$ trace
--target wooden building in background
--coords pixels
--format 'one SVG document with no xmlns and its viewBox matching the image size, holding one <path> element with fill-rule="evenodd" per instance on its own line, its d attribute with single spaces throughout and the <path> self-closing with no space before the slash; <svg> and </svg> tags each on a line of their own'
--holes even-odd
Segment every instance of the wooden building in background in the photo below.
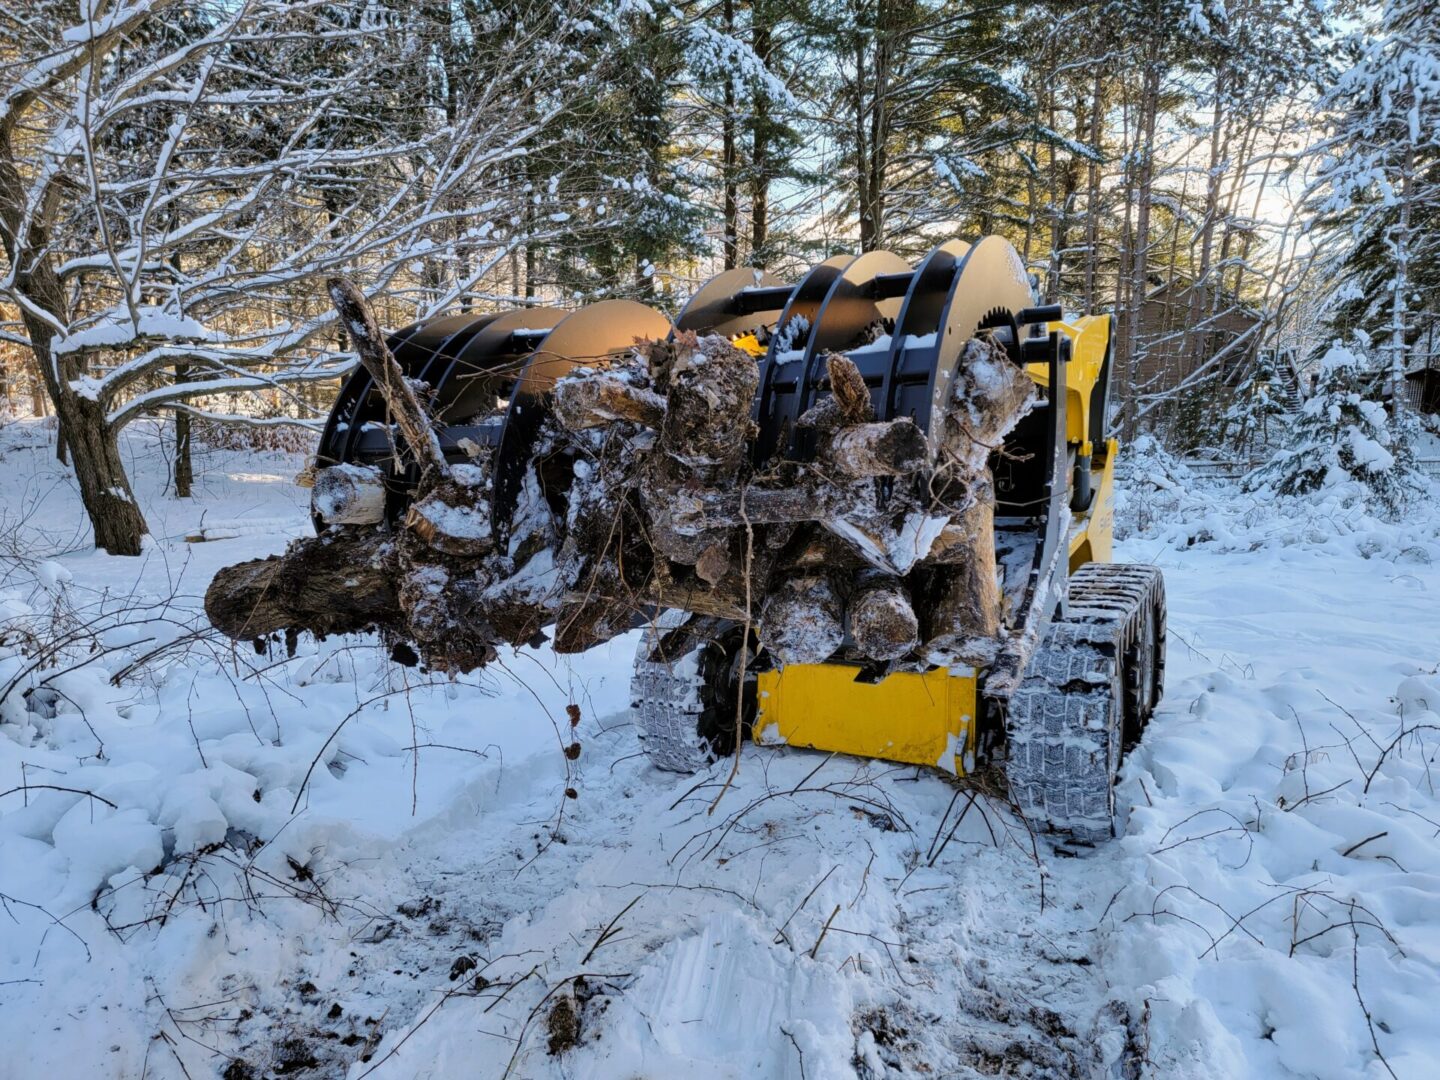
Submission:
<svg viewBox="0 0 1440 1080">
<path fill-rule="evenodd" d="M 1246 339 L 1224 358 L 1215 374 L 1229 381 L 1248 368 L 1260 344 L 1260 314 L 1224 292 L 1217 300 L 1212 287 L 1182 277 L 1154 285 L 1138 309 L 1138 363 L 1134 369 L 1134 382 L 1140 393 L 1147 395 L 1173 389 L 1209 360 L 1242 337 Z M 1127 340 L 1129 312 L 1119 318 L 1118 332 L 1122 341 Z"/>
</svg>

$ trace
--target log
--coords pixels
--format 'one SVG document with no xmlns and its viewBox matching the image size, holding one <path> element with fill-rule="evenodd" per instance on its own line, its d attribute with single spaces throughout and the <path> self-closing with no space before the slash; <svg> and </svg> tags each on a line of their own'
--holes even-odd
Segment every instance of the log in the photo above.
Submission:
<svg viewBox="0 0 1440 1080">
<path fill-rule="evenodd" d="M 722 338 L 712 336 L 697 340 L 693 334 L 679 333 L 673 341 L 673 357 L 656 365 L 663 375 L 655 385 L 666 394 L 666 406 L 655 460 L 663 464 L 667 458 L 698 472 L 691 474 L 706 482 L 735 481 L 746 458 L 753 425 L 750 416 L 759 379 L 759 368 L 754 359 Z"/>
<path fill-rule="evenodd" d="M 976 501 L 955 519 L 956 533 L 946 559 L 950 565 L 941 577 L 939 592 L 931 613 L 931 631 L 925 651 L 933 662 L 940 663 L 959 661 L 974 666 L 986 665 L 994 659 L 1001 631 L 1002 593 L 998 578 L 994 534 L 994 496 L 988 485 L 977 494 Z"/>
<path fill-rule="evenodd" d="M 841 424 L 857 424 L 869 421 L 875 417 L 869 388 L 858 368 L 848 357 L 838 353 L 826 354 L 827 373 L 833 398 L 836 403 Z"/>
<path fill-rule="evenodd" d="M 214 626 L 233 640 L 259 639 L 283 631 L 302 628 L 320 636 L 353 632 L 394 623 L 398 615 L 398 599 L 394 588 L 395 572 L 387 547 L 377 544 L 373 529 L 331 529 L 322 536 L 295 541 L 283 555 L 245 562 L 219 570 L 206 592 L 205 611 Z"/>
<path fill-rule="evenodd" d="M 422 495 L 436 480 L 449 477 L 449 470 L 438 438 L 430 424 L 429 418 L 416 393 L 386 344 L 386 340 L 362 291 L 347 278 L 337 276 L 327 279 L 327 289 L 342 323 L 355 346 L 360 362 L 375 381 L 421 475 L 419 489 Z"/>
<path fill-rule="evenodd" d="M 571 590 L 563 595 L 562 600 L 567 605 L 603 604 L 626 610 L 643 610 L 648 605 L 659 609 L 674 608 L 729 621 L 745 621 L 745 613 L 743 595 L 738 599 L 727 593 L 699 587 L 672 584 L 664 589 L 657 585 L 645 590 L 639 597 L 627 596 L 604 595 L 591 590 Z"/>
<path fill-rule="evenodd" d="M 857 650 L 867 657 L 877 660 L 894 660 L 906 655 L 918 644 L 918 620 L 907 589 L 899 579 L 882 575 L 866 574 L 850 595 L 847 611 L 850 635 Z"/>
<path fill-rule="evenodd" d="M 748 488 L 743 492 L 726 490 L 696 489 L 674 493 L 670 498 L 669 516 L 674 529 L 684 535 L 698 535 L 706 531 L 757 525 L 816 521 L 854 507 L 865 494 L 823 483 L 806 483 L 784 488 Z"/>
<path fill-rule="evenodd" d="M 490 660 L 497 645 L 524 643 L 553 621 L 558 652 L 578 650 L 614 637 L 650 608 L 673 607 L 735 621 L 754 618 L 761 641 L 781 664 L 824 662 L 850 641 L 856 654 L 882 662 L 924 658 L 979 664 L 994 654 L 1002 627 L 989 464 L 995 444 L 1031 405 L 1030 379 L 999 348 L 972 342 L 939 436 L 930 442 L 911 419 L 876 422 L 867 385 L 851 360 L 826 356 L 831 392 L 801 418 L 818 456 L 812 464 L 776 462 L 757 475 L 750 458 L 758 365 L 723 339 L 684 334 L 640 346 L 630 366 L 560 381 L 529 460 L 506 465 L 524 468 L 524 493 L 498 551 L 489 516 L 491 458 L 480 447 L 474 464 L 446 465 L 423 405 L 423 391 L 403 377 L 359 291 L 340 278 L 330 283 L 332 298 L 388 406 L 403 456 L 420 464 L 421 477 L 399 531 L 382 533 L 386 474 L 358 465 L 337 466 L 316 479 L 315 509 L 332 527 L 322 538 L 296 543 L 282 560 L 262 560 L 221 571 L 206 598 L 207 611 L 219 629 L 239 639 L 301 629 L 323 634 L 378 627 L 389 641 L 404 639 L 434 671 L 465 671 Z M 876 479 L 932 474 L 938 484 L 876 483 Z M 604 437 L 613 423 L 623 424 L 622 438 Z"/>
<path fill-rule="evenodd" d="M 345 463 L 317 470 L 314 475 L 311 501 L 312 511 L 329 525 L 375 525 L 384 521 L 386 494 L 383 476 L 378 468 Z"/>
<path fill-rule="evenodd" d="M 472 558 L 483 556 L 494 548 L 488 502 L 480 491 L 451 484 L 444 484 L 410 506 L 405 519 L 405 526 L 432 548 L 445 554 Z"/>
<path fill-rule="evenodd" d="M 890 421 L 859 423 L 836 429 L 825 442 L 821 457 L 836 468 L 845 478 L 857 479 L 908 475 L 925 467 L 930 459 L 925 435 L 909 416 Z"/>
<path fill-rule="evenodd" d="M 924 513 L 913 509 L 897 519 L 895 514 L 882 512 L 862 504 L 842 514 L 827 517 L 822 523 L 831 533 L 842 540 L 871 567 L 886 573 L 899 576 L 907 574 L 925 558 L 933 543 L 933 538 L 947 523 L 952 512 L 946 509 L 933 513 Z"/>
<path fill-rule="evenodd" d="M 791 577 L 773 589 L 764 601 L 758 630 L 761 642 L 780 664 L 822 663 L 837 651 L 844 639 L 841 605 L 827 578 L 819 575 Z"/>
<path fill-rule="evenodd" d="M 1024 369 L 1011 362 L 1003 347 L 985 338 L 975 338 L 965 345 L 958 368 L 950 406 L 943 425 L 942 447 L 951 465 L 959 467 L 962 479 L 979 478 L 986 474 L 990 455 L 1001 446 L 1004 438 L 1030 410 L 1037 399 L 1034 383 Z"/>
<path fill-rule="evenodd" d="M 578 431 L 603 426 L 615 421 L 627 421 L 654 428 L 659 427 L 665 415 L 666 400 L 655 391 L 635 386 L 619 375 L 608 372 L 565 378 L 556 385 L 554 405 L 556 416 L 567 430 Z"/>
</svg>

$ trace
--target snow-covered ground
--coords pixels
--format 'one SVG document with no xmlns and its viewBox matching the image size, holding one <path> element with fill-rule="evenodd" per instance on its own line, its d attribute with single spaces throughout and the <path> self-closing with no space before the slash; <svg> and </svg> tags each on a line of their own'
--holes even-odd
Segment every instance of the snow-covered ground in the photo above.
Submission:
<svg viewBox="0 0 1440 1080">
<path fill-rule="evenodd" d="M 72 488 L 39 427 L 15 424 L 0 433 L 0 1057 L 2 1077 L 801 1077 L 1432 1077 L 1440 1075 L 1440 810 L 1440 509 L 1422 503 L 1404 524 L 1380 523 L 1333 500 L 1280 509 L 1212 484 L 1130 497 L 1120 557 L 1165 568 L 1171 625 L 1167 697 L 1121 783 L 1126 835 L 1099 850 L 1074 854 L 1035 840 L 1001 802 L 933 773 L 800 751 L 747 749 L 735 779 L 665 775 L 649 768 L 627 723 L 628 637 L 575 659 L 534 650 L 452 683 L 394 666 L 367 640 L 302 641 L 294 657 L 257 655 L 204 634 L 197 600 L 217 567 L 276 550 L 309 527 L 295 455 L 210 453 L 195 500 L 169 499 L 153 430 L 138 427 L 126 445 L 156 540 L 142 559 L 114 559 L 89 551 Z M 203 523 L 218 540 L 189 544 Z"/>
</svg>

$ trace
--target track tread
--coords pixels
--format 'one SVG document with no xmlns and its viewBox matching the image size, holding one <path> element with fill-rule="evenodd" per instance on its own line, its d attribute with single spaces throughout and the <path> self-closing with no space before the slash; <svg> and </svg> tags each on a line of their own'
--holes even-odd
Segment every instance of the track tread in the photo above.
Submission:
<svg viewBox="0 0 1440 1080">
<path fill-rule="evenodd" d="M 713 763 L 718 756 L 714 747 L 701 733 L 723 708 L 717 680 L 710 669 L 708 651 L 717 647 L 709 642 L 671 658 L 655 655 L 662 636 L 685 621 L 683 612 L 665 612 L 644 634 L 636 653 L 631 680 L 632 717 L 644 751 L 656 768 L 681 773 L 696 773 Z"/>
<path fill-rule="evenodd" d="M 1067 616 L 1052 623 L 1031 659 L 1020 686 L 1011 697 L 1007 717 L 1009 746 L 1006 770 L 1012 796 L 1025 815 L 1042 828 L 1063 833 L 1080 842 L 1099 843 L 1114 833 L 1114 781 L 1125 749 L 1126 713 L 1133 713 L 1135 738 L 1158 700 L 1163 660 L 1164 595 L 1162 573 L 1154 566 L 1091 563 L 1071 574 Z M 1145 687 L 1132 677 L 1134 647 L 1145 640 L 1145 619 L 1154 627 L 1156 677 Z"/>
</svg>

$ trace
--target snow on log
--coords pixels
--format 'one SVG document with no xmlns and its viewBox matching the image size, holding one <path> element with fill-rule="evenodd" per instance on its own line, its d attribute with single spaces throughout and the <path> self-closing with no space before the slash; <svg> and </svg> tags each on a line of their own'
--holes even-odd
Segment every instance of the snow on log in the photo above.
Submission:
<svg viewBox="0 0 1440 1080">
<path fill-rule="evenodd" d="M 384 521 L 385 505 L 385 488 L 382 474 L 374 467 L 345 463 L 316 470 L 313 478 L 311 503 L 313 512 L 329 525 L 375 525 Z"/>
<path fill-rule="evenodd" d="M 840 602 L 826 577 L 816 575 L 794 577 L 784 580 L 766 596 L 762 609 L 759 630 L 761 642 L 780 664 L 822 663 L 837 651 L 844 639 Z"/>
<path fill-rule="evenodd" d="M 492 533 L 488 502 L 482 491 L 446 482 L 411 505 L 407 512 L 405 526 L 432 548 L 449 555 L 475 557 L 481 556 L 492 550 Z"/>
</svg>

